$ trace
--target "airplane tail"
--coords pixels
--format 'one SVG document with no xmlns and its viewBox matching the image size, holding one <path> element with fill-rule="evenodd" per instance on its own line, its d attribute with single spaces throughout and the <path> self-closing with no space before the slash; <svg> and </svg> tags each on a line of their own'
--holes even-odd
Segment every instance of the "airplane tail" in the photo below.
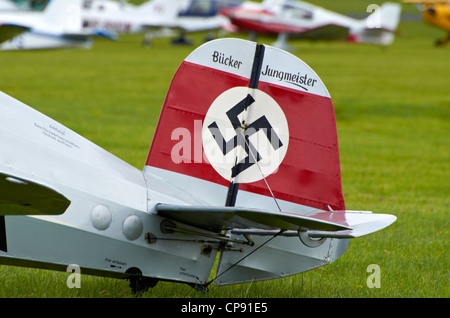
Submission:
<svg viewBox="0 0 450 318">
<path fill-rule="evenodd" d="M 192 184 L 187 191 L 213 205 L 226 205 L 230 184 L 239 184 L 236 206 L 255 207 L 278 209 L 274 202 L 280 204 L 283 210 L 299 213 L 313 209 L 329 210 L 344 210 L 345 206 L 342 191 L 337 136 L 334 109 L 328 92 L 316 73 L 305 64 L 291 54 L 272 47 L 262 46 L 265 52 L 258 69 L 254 64 L 256 43 L 229 39 L 228 46 L 221 42 L 214 41 L 191 54 L 181 65 L 174 77 L 165 101 L 145 167 L 175 184 Z M 214 197 L 204 198 L 204 191 L 209 187 L 217 188 Z M 256 88 L 249 88 L 250 81 L 255 81 Z M 279 55 L 283 56 L 285 63 L 279 62 Z M 258 80 L 252 78 L 252 72 L 256 72 Z M 252 105 L 248 114 L 246 102 Z M 238 130 L 244 130 L 247 134 L 242 136 Z"/>
<path fill-rule="evenodd" d="M 155 213 L 176 222 L 213 232 L 226 230 L 230 238 L 236 240 L 251 237 L 249 244 L 239 245 L 240 254 L 231 248 L 221 251 L 216 285 L 263 280 L 290 275 L 328 264 L 342 255 L 346 249 L 349 238 L 362 236 L 384 228 L 395 220 L 394 216 L 346 211 L 342 189 L 336 123 L 333 104 L 326 88 L 316 73 L 300 59 L 289 53 L 276 48 L 238 39 L 220 39 L 203 44 L 185 59 L 175 74 L 166 97 L 144 169 L 147 183 L 164 182 L 179 190 L 175 198 L 166 197 L 155 206 Z"/>
<path fill-rule="evenodd" d="M 366 18 L 365 24 L 368 28 L 377 29 L 382 29 L 388 31 L 393 32 L 397 29 L 400 19 L 401 5 L 397 3 L 386 2 L 379 6 L 374 6 L 372 9 L 374 12 Z M 368 10 L 371 10 L 371 7 L 369 5 Z"/>
<path fill-rule="evenodd" d="M 381 5 L 380 10 L 381 28 L 392 32 L 395 32 L 397 28 L 400 21 L 401 9 L 401 5 L 397 3 L 385 3 Z"/>
<path fill-rule="evenodd" d="M 395 37 L 395 33 L 399 24 L 401 12 L 401 4 L 386 2 L 380 6 L 374 5 L 368 7 L 368 11 L 373 9 L 373 13 L 363 20 L 364 26 L 362 32 L 358 33 L 357 36 L 356 42 L 379 44 L 380 45 L 388 45 L 392 43 Z"/>
<path fill-rule="evenodd" d="M 208 42 L 195 50 L 182 62 L 171 83 L 143 172 L 129 165 L 57 122 L 0 92 L 0 144 L 4 150 L 0 157 L 0 250 L 12 257 L 66 264 L 73 259 L 84 260 L 86 246 L 94 241 L 97 257 L 87 258 L 83 267 L 124 275 L 126 268 L 105 265 L 104 258 L 121 250 L 124 255 L 121 264 L 143 269 L 143 276 L 205 284 L 214 261 L 211 250 L 220 250 L 220 259 L 215 280 L 216 285 L 255 281 L 287 276 L 322 266 L 334 261 L 344 253 L 349 239 L 378 231 L 395 221 L 395 216 L 346 210 L 342 190 L 335 115 L 330 95 L 317 74 L 301 60 L 291 54 L 276 48 L 238 39 L 222 39 Z M 40 256 L 49 245 L 58 248 L 58 259 Z M 154 262 L 164 249 L 174 262 Z M 170 234 L 181 232 L 173 241 L 175 245 L 170 245 Z M 149 246 L 159 240 L 154 234 L 163 236 L 161 245 Z M 51 225 L 45 228 L 40 226 L 44 220 L 51 220 Z M 205 244 L 204 237 L 213 238 L 213 242 Z M 35 215 L 24 220 L 21 215 Z M 53 245 L 56 236 L 61 241 Z M 115 239 L 109 241 L 98 235 Z M 42 229 L 51 230 L 54 236 Z"/>
<path fill-rule="evenodd" d="M 82 31 L 82 23 L 81 10 L 82 0 L 50 0 L 43 12 L 45 21 L 54 27 L 67 33 L 76 33 Z"/>
</svg>

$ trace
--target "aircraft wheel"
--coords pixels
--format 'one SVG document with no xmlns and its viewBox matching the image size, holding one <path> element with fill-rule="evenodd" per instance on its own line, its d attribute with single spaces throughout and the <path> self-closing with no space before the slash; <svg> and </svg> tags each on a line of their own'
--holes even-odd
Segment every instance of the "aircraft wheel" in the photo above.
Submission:
<svg viewBox="0 0 450 318">
<path fill-rule="evenodd" d="M 450 38 L 445 38 L 443 39 L 437 39 L 435 43 L 435 46 L 440 47 L 442 47 L 446 45 L 449 39 Z"/>
<path fill-rule="evenodd" d="M 183 35 L 179 37 L 172 40 L 171 43 L 174 45 L 192 45 L 192 41 L 186 38 Z"/>
<path fill-rule="evenodd" d="M 130 289 L 131 287 L 132 294 L 137 295 L 141 293 L 146 292 L 149 288 L 153 288 L 158 282 L 158 279 L 153 278 L 149 277 L 144 277 L 139 269 L 135 268 L 132 268 L 126 271 L 129 273 L 133 275 L 128 278 Z"/>
<path fill-rule="evenodd" d="M 145 47 L 149 47 L 151 44 L 151 40 L 149 39 L 144 39 L 142 43 L 143 46 Z"/>
<path fill-rule="evenodd" d="M 152 288 L 157 284 L 158 280 L 153 278 L 147 277 L 131 277 L 133 278 L 129 278 L 130 283 L 129 285 L 134 295 L 137 295 L 141 293 L 145 292 L 150 288 Z"/>
</svg>

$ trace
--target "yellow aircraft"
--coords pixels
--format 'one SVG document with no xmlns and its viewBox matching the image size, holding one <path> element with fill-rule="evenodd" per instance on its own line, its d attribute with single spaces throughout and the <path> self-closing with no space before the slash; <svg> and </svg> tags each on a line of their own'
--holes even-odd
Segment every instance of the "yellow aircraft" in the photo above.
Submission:
<svg viewBox="0 0 450 318">
<path fill-rule="evenodd" d="M 442 39 L 438 39 L 436 42 L 436 46 L 442 46 L 446 44 L 450 39 L 450 1 L 436 0 L 404 0 L 403 3 L 413 3 L 422 5 L 422 17 L 424 21 L 432 25 L 439 27 L 448 32 L 447 36 Z"/>
</svg>

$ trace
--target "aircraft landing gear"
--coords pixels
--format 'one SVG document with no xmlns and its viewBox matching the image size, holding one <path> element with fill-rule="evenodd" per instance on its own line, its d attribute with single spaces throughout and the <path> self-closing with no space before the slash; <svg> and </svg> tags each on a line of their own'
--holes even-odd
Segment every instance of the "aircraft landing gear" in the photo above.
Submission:
<svg viewBox="0 0 450 318">
<path fill-rule="evenodd" d="M 129 281 L 129 285 L 131 289 L 133 295 L 138 295 L 141 293 L 146 292 L 149 288 L 153 288 L 158 282 L 158 279 L 149 277 L 144 277 L 139 269 L 135 268 L 131 268 L 127 270 L 127 274 L 131 274 L 129 278 L 127 278 Z"/>
<path fill-rule="evenodd" d="M 450 39 L 450 31 L 449 34 L 447 36 L 442 39 L 440 39 L 436 40 L 435 45 L 439 47 L 445 46 Z"/>
<path fill-rule="evenodd" d="M 176 45 L 192 45 L 192 41 L 186 38 L 184 33 L 183 33 L 178 37 L 176 38 L 171 41 L 171 44 Z"/>
</svg>

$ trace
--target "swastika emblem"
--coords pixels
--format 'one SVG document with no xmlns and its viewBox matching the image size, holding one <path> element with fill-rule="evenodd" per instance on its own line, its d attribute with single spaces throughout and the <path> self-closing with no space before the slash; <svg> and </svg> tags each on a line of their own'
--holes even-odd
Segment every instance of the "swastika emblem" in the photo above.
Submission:
<svg viewBox="0 0 450 318">
<path fill-rule="evenodd" d="M 219 95 L 211 105 L 206 115 L 203 126 L 202 137 L 204 150 L 208 160 L 217 172 L 224 178 L 228 180 L 235 178 L 236 182 L 242 183 L 255 182 L 275 172 L 283 160 L 286 153 L 289 141 L 289 134 L 287 120 L 281 108 L 273 98 L 264 92 L 256 89 L 251 90 L 247 87 L 234 87 Z"/>
</svg>

